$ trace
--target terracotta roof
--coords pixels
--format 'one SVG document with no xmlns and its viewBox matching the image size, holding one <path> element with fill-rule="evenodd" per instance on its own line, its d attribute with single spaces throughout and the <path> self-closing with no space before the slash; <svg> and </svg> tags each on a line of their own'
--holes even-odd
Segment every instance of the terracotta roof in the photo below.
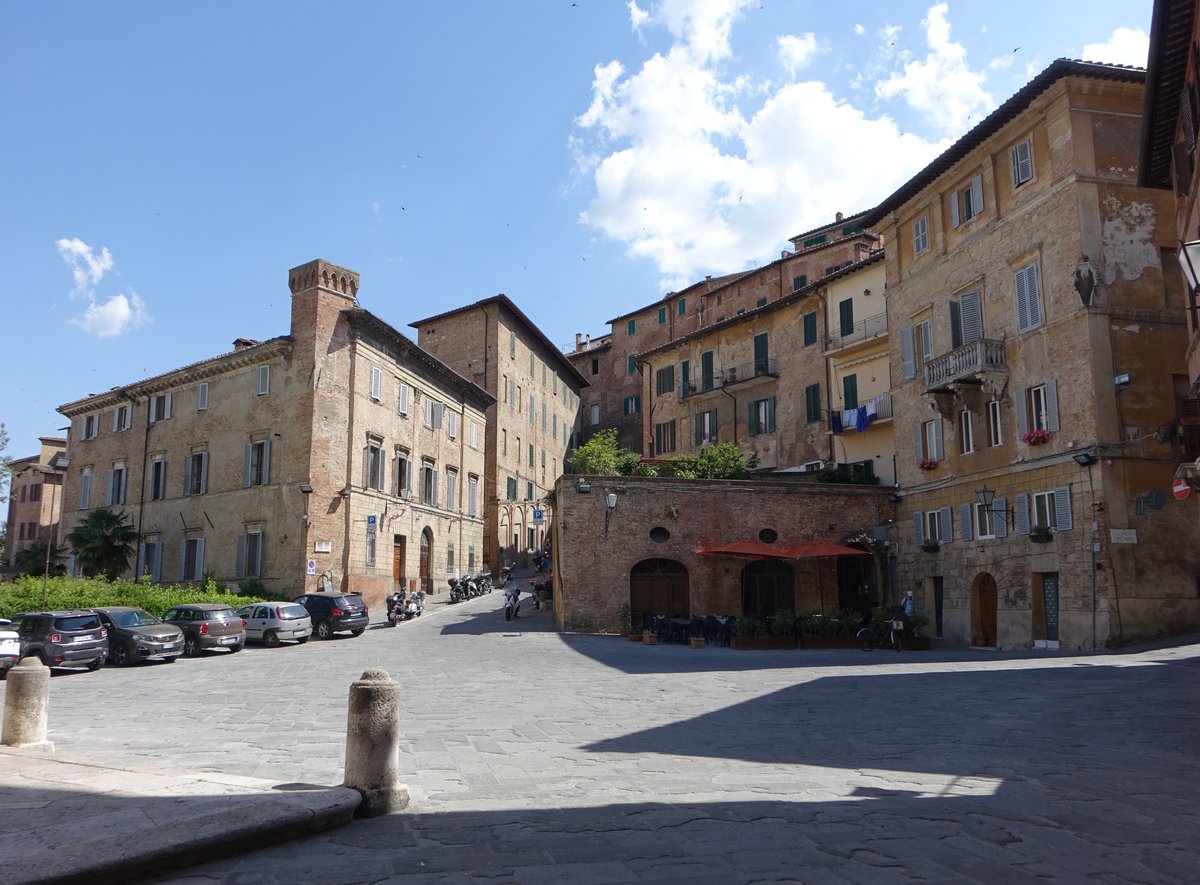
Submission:
<svg viewBox="0 0 1200 885">
<path fill-rule="evenodd" d="M 788 238 L 790 242 L 795 243 L 796 241 L 817 233 L 841 226 L 844 227 L 860 223 L 868 215 L 868 211 L 864 211 L 848 216 L 844 216 L 841 221 L 830 222 L 825 224 L 803 232 Z"/>
<path fill-rule="evenodd" d="M 715 277 L 710 276 L 690 285 L 683 290 L 667 293 L 657 301 L 637 308 L 607 321 L 610 325 L 635 316 L 645 311 L 654 309 L 660 306 L 665 302 L 673 301 L 681 297 L 686 297 L 701 287 L 705 287 L 704 295 L 762 269 L 757 267 L 752 269 L 723 275 Z"/>
<path fill-rule="evenodd" d="M 1196 0 L 1156 0 L 1152 17 L 1139 166 L 1139 185 L 1169 189 L 1172 185 L 1172 153 L 1177 127 L 1179 99 L 1185 83 L 1195 16 Z"/>
<path fill-rule="evenodd" d="M 1016 117 L 1038 96 L 1064 77 L 1075 76 L 1130 82 L 1144 82 L 1146 74 L 1144 69 L 1132 67 L 1058 58 L 1050 65 L 952 145 L 925 168 L 883 201 L 880 205 L 864 214 L 861 223 L 867 227 L 875 226 L 889 213 L 903 205 Z"/>
<path fill-rule="evenodd" d="M 558 361 L 582 387 L 590 386 L 586 378 L 564 357 L 559 348 L 552 344 L 542 331 L 505 295 L 503 293 L 445 312 L 408 323 L 410 327 L 419 329 L 423 325 L 471 310 L 481 309 L 492 304 L 501 305 L 512 313 L 544 346 L 547 350 L 555 355 Z"/>
</svg>

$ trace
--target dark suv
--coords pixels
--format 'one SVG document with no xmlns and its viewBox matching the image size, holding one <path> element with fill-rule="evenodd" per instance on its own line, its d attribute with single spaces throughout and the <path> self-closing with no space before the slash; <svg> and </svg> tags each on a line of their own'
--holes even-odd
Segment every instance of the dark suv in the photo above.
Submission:
<svg viewBox="0 0 1200 885">
<path fill-rule="evenodd" d="M 165 624 L 162 620 L 139 608 L 127 607 L 107 607 L 93 609 L 99 616 L 103 625 L 108 630 L 109 654 L 108 661 L 118 666 L 125 666 L 142 660 L 159 660 L 171 662 L 183 654 L 183 635 L 179 627 Z"/>
<path fill-rule="evenodd" d="M 48 667 L 84 665 L 94 672 L 103 666 L 108 653 L 107 633 L 96 613 L 90 610 L 21 613 L 14 618 L 12 627 L 19 635 L 21 658 L 37 657 Z"/>
<path fill-rule="evenodd" d="M 312 622 L 313 634 L 319 639 L 325 640 L 331 638 L 334 632 L 348 631 L 354 636 L 359 636 L 365 631 L 369 623 L 368 608 L 360 595 L 336 592 L 315 592 L 297 597 L 293 601 L 305 607 L 308 611 Z"/>
</svg>

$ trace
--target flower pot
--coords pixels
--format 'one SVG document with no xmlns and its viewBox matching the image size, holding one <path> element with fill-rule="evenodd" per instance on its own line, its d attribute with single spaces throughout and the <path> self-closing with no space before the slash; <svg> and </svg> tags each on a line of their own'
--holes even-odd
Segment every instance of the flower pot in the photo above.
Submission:
<svg viewBox="0 0 1200 885">
<path fill-rule="evenodd" d="M 692 637 L 690 640 L 691 647 L 695 649 L 703 649 L 706 644 L 704 637 Z"/>
<path fill-rule="evenodd" d="M 940 544 L 924 544 L 920 546 L 924 552 L 931 553 L 937 553 L 940 549 Z"/>
<path fill-rule="evenodd" d="M 1036 543 L 1048 543 L 1053 541 L 1054 537 L 1052 533 L 1048 531 L 1043 532 L 1032 532 L 1029 536 L 1030 541 Z"/>
<path fill-rule="evenodd" d="M 656 633 L 644 633 L 642 638 L 645 645 L 656 645 L 658 637 Z"/>
<path fill-rule="evenodd" d="M 634 634 L 629 634 L 628 638 L 632 641 L 637 642 L 642 642 L 644 634 L 642 633 L 632 633 Z"/>
<path fill-rule="evenodd" d="M 738 650 L 769 650 L 790 649 L 795 647 L 795 639 L 790 636 L 741 636 L 733 635 L 731 639 L 731 647 Z"/>
</svg>

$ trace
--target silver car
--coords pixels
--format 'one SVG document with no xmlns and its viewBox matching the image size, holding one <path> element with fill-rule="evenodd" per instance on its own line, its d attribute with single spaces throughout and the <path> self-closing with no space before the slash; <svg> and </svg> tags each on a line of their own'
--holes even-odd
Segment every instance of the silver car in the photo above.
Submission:
<svg viewBox="0 0 1200 885">
<path fill-rule="evenodd" d="M 0 619 L 0 679 L 4 678 L 8 670 L 20 660 L 20 645 L 18 633 L 11 629 L 11 621 L 4 619 Z"/>
<path fill-rule="evenodd" d="M 306 642 L 312 633 L 311 619 L 306 608 L 299 604 L 282 602 L 247 605 L 238 611 L 245 623 L 247 640 L 261 641 L 269 647 L 277 647 L 281 640 L 294 640 L 300 643 Z"/>
</svg>

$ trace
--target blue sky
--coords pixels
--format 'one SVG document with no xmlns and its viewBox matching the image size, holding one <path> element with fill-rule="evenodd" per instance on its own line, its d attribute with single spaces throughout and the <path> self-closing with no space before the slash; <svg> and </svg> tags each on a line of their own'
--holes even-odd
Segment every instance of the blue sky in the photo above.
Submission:
<svg viewBox="0 0 1200 885">
<path fill-rule="evenodd" d="M 770 261 L 795 233 L 876 204 L 1058 56 L 1145 65 L 1151 0 L 842 3 L 718 0 L 515 2 L 269 2 L 8 3 L 0 6 L 0 102 L 7 125 L 0 147 L 0 244 L 6 259 L 5 385 L 0 402 L 12 457 L 34 454 L 38 438 L 65 426 L 56 406 L 228 351 L 235 337 L 266 339 L 289 331 L 287 269 L 319 256 L 361 272 L 360 304 L 402 330 L 414 320 L 503 291 L 559 345 L 606 331 L 607 320 L 702 278 Z"/>
</svg>

